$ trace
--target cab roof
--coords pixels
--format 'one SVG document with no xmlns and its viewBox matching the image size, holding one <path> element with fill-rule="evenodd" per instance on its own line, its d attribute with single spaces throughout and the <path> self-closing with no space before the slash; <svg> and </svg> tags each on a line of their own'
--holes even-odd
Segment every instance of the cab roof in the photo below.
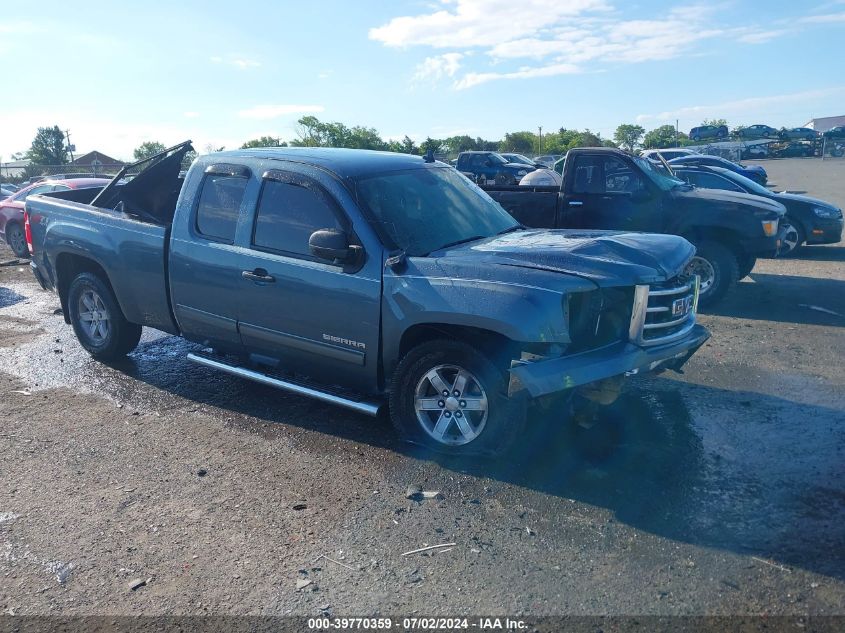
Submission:
<svg viewBox="0 0 845 633">
<path fill-rule="evenodd" d="M 451 167 L 442 162 L 426 163 L 422 156 L 382 151 L 335 148 L 291 147 L 277 147 L 275 148 L 255 148 L 239 150 L 225 151 L 205 156 L 206 160 L 225 162 L 229 160 L 234 161 L 255 158 L 266 160 L 291 161 L 316 166 L 332 172 L 341 178 L 356 178 L 394 171 L 432 167 Z"/>
</svg>

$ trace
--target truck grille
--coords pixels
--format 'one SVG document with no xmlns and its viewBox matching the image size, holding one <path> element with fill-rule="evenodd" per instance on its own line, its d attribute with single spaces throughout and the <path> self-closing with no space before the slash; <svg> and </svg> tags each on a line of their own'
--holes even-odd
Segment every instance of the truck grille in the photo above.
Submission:
<svg viewBox="0 0 845 633">
<path fill-rule="evenodd" d="M 646 346 L 667 343 L 682 337 L 694 326 L 697 308 L 699 284 L 698 276 L 676 278 L 664 283 L 651 285 L 641 285 L 636 287 L 629 334 L 629 338 L 635 343 Z"/>
</svg>

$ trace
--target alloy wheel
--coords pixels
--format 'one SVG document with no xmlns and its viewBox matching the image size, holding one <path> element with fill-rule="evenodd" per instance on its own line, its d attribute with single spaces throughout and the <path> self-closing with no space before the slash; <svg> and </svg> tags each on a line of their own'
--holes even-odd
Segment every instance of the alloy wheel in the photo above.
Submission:
<svg viewBox="0 0 845 633">
<path fill-rule="evenodd" d="M 487 421 L 489 409 L 486 391 L 476 376 L 464 368 L 454 365 L 438 365 L 424 374 L 418 383 L 415 392 L 414 404 L 417 420 L 424 431 L 437 442 L 452 446 L 466 445 L 476 439 L 483 431 Z"/>
<path fill-rule="evenodd" d="M 110 332 L 110 315 L 102 299 L 98 293 L 90 289 L 85 291 L 81 294 L 78 302 L 79 318 L 86 334 L 93 343 L 99 345 L 105 342 Z"/>
<path fill-rule="evenodd" d="M 700 294 L 704 294 L 708 292 L 716 281 L 716 271 L 712 264 L 707 260 L 699 256 L 695 256 L 688 265 L 685 272 L 688 275 L 698 275 L 700 282 L 699 290 Z"/>
</svg>

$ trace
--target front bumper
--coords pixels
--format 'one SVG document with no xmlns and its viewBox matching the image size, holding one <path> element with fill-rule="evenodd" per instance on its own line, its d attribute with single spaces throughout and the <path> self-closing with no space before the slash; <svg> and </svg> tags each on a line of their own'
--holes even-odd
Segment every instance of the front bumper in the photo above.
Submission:
<svg viewBox="0 0 845 633">
<path fill-rule="evenodd" d="M 620 343 L 583 353 L 546 360 L 528 362 L 511 368 L 509 392 L 512 396 L 524 392 L 533 397 L 539 397 L 620 375 L 647 372 L 665 368 L 678 369 L 709 339 L 710 333 L 703 326 L 696 324 L 685 337 L 667 344 L 653 347 L 641 347 L 632 343 Z"/>
<path fill-rule="evenodd" d="M 814 218 L 812 225 L 807 232 L 806 239 L 806 244 L 827 244 L 838 243 L 842 238 L 844 218 L 833 219 L 823 218 Z"/>
<path fill-rule="evenodd" d="M 782 219 L 779 223 L 778 232 L 774 237 L 763 237 L 759 238 L 742 240 L 740 244 L 746 254 L 756 257 L 776 257 L 779 252 L 786 233 L 786 225 Z"/>
</svg>

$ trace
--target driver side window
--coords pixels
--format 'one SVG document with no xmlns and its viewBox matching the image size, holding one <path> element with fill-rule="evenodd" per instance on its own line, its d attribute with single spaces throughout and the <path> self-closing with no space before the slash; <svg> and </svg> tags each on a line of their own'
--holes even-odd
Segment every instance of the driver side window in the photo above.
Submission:
<svg viewBox="0 0 845 633">
<path fill-rule="evenodd" d="M 290 182 L 283 182 L 275 180 L 265 180 L 257 211 L 252 242 L 254 248 L 312 260 L 317 260 L 310 252 L 309 243 L 310 236 L 316 231 L 322 229 L 331 229 L 344 230 L 336 214 L 326 199 L 326 195 L 319 191 L 314 184 L 306 181 Z"/>
</svg>

